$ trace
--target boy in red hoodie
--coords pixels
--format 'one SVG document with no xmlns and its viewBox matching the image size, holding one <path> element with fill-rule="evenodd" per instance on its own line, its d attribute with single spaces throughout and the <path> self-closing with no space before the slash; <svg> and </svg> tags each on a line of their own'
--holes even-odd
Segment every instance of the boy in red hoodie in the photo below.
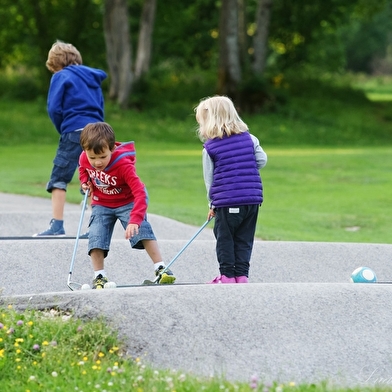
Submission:
<svg viewBox="0 0 392 392">
<path fill-rule="evenodd" d="M 125 238 L 130 241 L 132 249 L 145 249 L 152 260 L 154 264 L 156 276 L 160 275 L 159 284 L 173 284 L 176 278 L 168 268 L 162 275 L 161 272 L 165 267 L 154 233 L 150 224 L 147 220 L 146 214 L 148 203 L 148 196 L 145 186 L 137 175 L 135 167 L 136 154 L 133 142 L 123 143 L 116 142 L 114 132 L 108 123 L 101 122 L 86 124 L 80 136 L 80 143 L 83 150 L 79 160 L 79 177 L 83 192 L 89 191 L 92 195 L 91 203 L 92 207 L 92 212 L 89 224 L 89 234 L 88 253 L 91 258 L 95 275 L 93 282 L 93 289 L 102 289 L 108 280 L 104 268 L 104 261 L 109 251 L 110 243 L 115 223 L 118 218 L 125 230 Z"/>
</svg>

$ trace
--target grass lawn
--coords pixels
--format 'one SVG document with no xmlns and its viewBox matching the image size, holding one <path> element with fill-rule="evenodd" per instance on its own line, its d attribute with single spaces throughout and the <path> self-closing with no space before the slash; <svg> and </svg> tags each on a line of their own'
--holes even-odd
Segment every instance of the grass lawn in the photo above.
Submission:
<svg viewBox="0 0 392 392">
<path fill-rule="evenodd" d="M 270 147 L 263 145 L 269 157 L 267 165 L 261 172 L 264 184 L 265 200 L 260 210 L 256 237 L 266 240 L 301 241 L 328 241 L 390 243 L 392 183 L 389 176 L 392 171 L 392 147 L 317 148 L 313 147 Z M 137 143 L 137 172 L 148 188 L 150 199 L 149 213 L 161 215 L 183 222 L 199 226 L 206 220 L 208 209 L 201 164 L 201 144 L 145 143 Z M 45 190 L 56 145 L 22 145 L 15 147 L 0 147 L 0 176 L 5 180 L 0 183 L 0 191 L 44 197 L 50 197 Z M 68 201 L 78 203 L 82 201 L 76 176 L 68 191 Z"/>
<path fill-rule="evenodd" d="M 290 87 L 291 97 L 283 107 L 269 113 L 250 115 L 244 113 L 243 118 L 268 154 L 268 164 L 262 171 L 265 200 L 261 209 L 256 235 L 259 239 L 290 241 L 328 241 L 391 243 L 391 203 L 392 103 L 387 101 L 375 102 L 368 99 L 365 94 L 392 94 L 389 80 L 367 80 L 356 79 L 354 90 L 344 85 L 325 84 L 312 80 L 292 83 Z M 149 212 L 199 226 L 206 220 L 208 207 L 202 174 L 201 157 L 202 144 L 195 135 L 196 125 L 192 103 L 179 102 L 163 109 L 152 108 L 148 111 L 121 111 L 110 103 L 106 104 L 106 120 L 114 127 L 118 141 L 136 141 L 138 175 L 146 185 L 150 196 Z M 45 191 L 59 137 L 47 116 L 44 100 L 32 102 L 20 102 L 0 101 L 0 172 L 1 178 L 0 191 L 44 197 L 51 197 Z M 82 201 L 76 175 L 67 195 L 67 200 L 76 203 Z M 48 210 L 48 221 L 52 218 Z"/>
<path fill-rule="evenodd" d="M 376 100 L 382 95 L 384 102 L 371 102 L 362 94 L 354 94 L 346 89 L 320 88 L 319 84 L 304 83 L 297 86 L 297 95 L 282 109 L 272 113 L 244 117 L 252 133 L 258 136 L 268 156 L 268 164 L 261 172 L 264 185 L 265 200 L 261 209 L 256 234 L 259 239 L 289 241 L 328 241 L 391 243 L 392 106 L 385 98 L 392 93 L 387 85 L 365 85 L 366 96 Z M 133 390 L 218 391 L 313 391 L 344 391 L 324 384 L 294 385 L 263 384 L 254 379 L 247 383 L 232 383 L 217 379 L 202 380 L 172 371 L 151 369 L 139 360 L 125 357 L 122 345 L 100 320 L 85 323 L 69 314 L 50 314 L 28 310 L 20 314 L 2 305 L 0 309 L 0 368 L 3 390 L 28 391 L 48 390 L 69 391 L 71 386 L 79 390 Z M 205 221 L 208 209 L 201 165 L 201 144 L 195 137 L 195 124 L 191 106 L 176 115 L 152 111 L 148 112 L 120 111 L 108 105 L 105 119 L 113 126 L 120 141 L 135 140 L 137 152 L 137 172 L 149 190 L 150 200 L 149 212 L 199 226 Z M 58 137 L 48 119 L 43 101 L 28 103 L 0 101 L 0 192 L 50 197 L 44 190 L 49 177 Z M 67 201 L 81 203 L 77 176 L 69 187 Z M 375 387 L 351 388 L 352 391 L 378 391 L 391 389 L 381 384 Z"/>
</svg>

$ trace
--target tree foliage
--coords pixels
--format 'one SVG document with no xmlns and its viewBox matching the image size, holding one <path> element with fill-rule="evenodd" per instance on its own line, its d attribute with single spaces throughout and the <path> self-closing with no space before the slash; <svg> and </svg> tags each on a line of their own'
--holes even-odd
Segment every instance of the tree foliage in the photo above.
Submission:
<svg viewBox="0 0 392 392">
<path fill-rule="evenodd" d="M 390 43 L 391 26 L 390 7 L 392 0 L 380 0 L 376 2 L 365 0 L 237 0 L 228 8 L 229 0 L 157 0 L 156 9 L 149 15 L 156 18 L 154 26 L 150 25 L 153 40 L 144 49 L 149 47 L 142 73 L 148 73 L 144 80 L 150 80 L 158 69 L 171 73 L 173 80 L 181 78 L 184 71 L 193 76 L 195 70 L 207 71 L 216 76 L 215 86 L 231 95 L 232 87 L 218 83 L 224 65 L 231 63 L 224 72 L 227 83 L 234 82 L 234 89 L 247 84 L 253 89 L 266 89 L 265 79 L 310 64 L 315 68 L 339 71 L 350 69 L 357 71 L 374 72 L 376 62 L 380 71 L 380 59 L 387 54 Z M 111 78 L 116 78 L 108 60 L 109 49 L 105 45 L 104 30 L 105 0 L 0 0 L 0 70 L 11 69 L 28 74 L 38 75 L 37 79 L 46 89 L 50 75 L 45 68 L 47 54 L 53 42 L 58 39 L 72 43 L 82 52 L 84 64 L 109 70 Z M 131 59 L 136 59 L 138 48 L 142 46 L 138 41 L 143 32 L 143 7 L 146 0 L 123 0 L 128 8 L 128 22 Z M 229 35 L 233 38 L 233 24 L 226 26 L 220 22 L 228 10 L 232 11 L 235 6 L 237 43 L 226 50 L 224 44 Z M 260 13 L 261 5 L 267 6 L 268 15 Z M 135 64 L 130 61 L 129 66 L 131 75 L 135 70 Z M 251 75 L 257 75 L 257 82 L 250 80 Z M 237 69 L 227 78 L 233 70 L 233 63 Z M 238 71 L 242 81 L 238 83 Z"/>
<path fill-rule="evenodd" d="M 100 6 L 100 0 L 68 0 L 59 2 L 55 0 L 20 0 L 16 2 L 12 0 L 0 0 L 0 67 L 24 68 L 37 70 L 43 79 L 44 84 L 47 84 L 50 75 L 45 67 L 48 52 L 53 43 L 57 40 L 73 43 L 82 53 L 83 61 L 98 66 L 103 66 L 105 62 L 105 55 L 102 22 L 102 10 Z"/>
<path fill-rule="evenodd" d="M 303 0 L 299 3 L 288 0 L 273 0 L 270 34 L 270 43 L 271 49 L 275 54 L 276 64 L 279 68 L 284 69 L 294 65 L 317 59 L 318 55 L 325 60 L 323 43 L 331 40 L 331 36 L 336 36 L 338 29 L 342 26 L 350 26 L 353 19 L 362 20 L 380 11 L 385 7 L 387 0 L 383 0 L 376 2 L 371 2 L 364 0 L 333 0 L 325 1 Z M 335 65 L 334 58 L 331 63 Z"/>
</svg>

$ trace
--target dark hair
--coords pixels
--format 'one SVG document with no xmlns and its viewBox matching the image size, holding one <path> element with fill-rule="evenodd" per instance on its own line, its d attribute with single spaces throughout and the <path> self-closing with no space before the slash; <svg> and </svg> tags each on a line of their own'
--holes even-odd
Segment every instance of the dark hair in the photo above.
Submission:
<svg viewBox="0 0 392 392">
<path fill-rule="evenodd" d="M 83 150 L 93 150 L 95 154 L 102 153 L 105 148 L 108 148 L 112 151 L 115 145 L 115 135 L 113 130 L 110 125 L 104 122 L 99 122 L 95 123 L 90 123 L 85 126 L 81 133 L 80 139 L 80 143 Z"/>
</svg>

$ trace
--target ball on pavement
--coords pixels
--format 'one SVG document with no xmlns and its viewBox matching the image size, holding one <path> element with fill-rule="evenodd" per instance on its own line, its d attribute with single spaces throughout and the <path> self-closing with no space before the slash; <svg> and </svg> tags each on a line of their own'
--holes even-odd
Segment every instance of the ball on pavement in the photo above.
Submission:
<svg viewBox="0 0 392 392">
<path fill-rule="evenodd" d="M 375 272 L 371 269 L 368 267 L 360 267 L 356 269 L 355 269 L 351 275 L 351 282 L 356 283 L 373 283 L 377 282 L 377 278 Z"/>
<path fill-rule="evenodd" d="M 117 286 L 115 282 L 111 281 L 110 281 L 106 283 L 105 283 L 104 287 L 105 289 L 112 288 L 116 288 Z"/>
<path fill-rule="evenodd" d="M 81 287 L 81 290 L 87 290 L 91 289 L 90 285 L 86 283 L 87 284 L 83 284 Z"/>
</svg>

